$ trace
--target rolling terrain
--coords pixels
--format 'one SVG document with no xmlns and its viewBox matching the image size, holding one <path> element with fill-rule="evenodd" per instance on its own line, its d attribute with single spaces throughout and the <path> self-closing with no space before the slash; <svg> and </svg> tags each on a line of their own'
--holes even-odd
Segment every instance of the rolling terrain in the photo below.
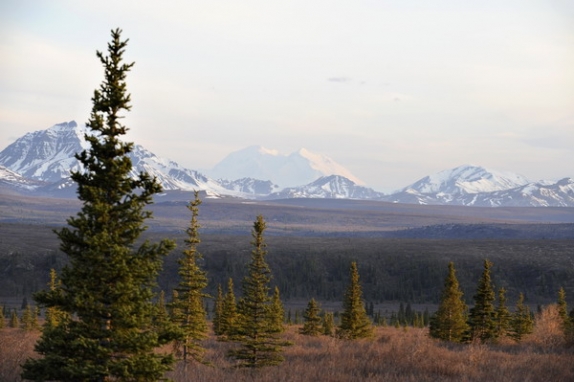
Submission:
<svg viewBox="0 0 574 382">
<path fill-rule="evenodd" d="M 350 261 L 358 261 L 366 298 L 378 304 L 390 302 L 437 303 L 448 262 L 454 260 L 467 301 L 471 299 L 485 257 L 494 262 L 493 279 L 497 287 L 503 286 L 508 290 L 509 303 L 513 304 L 519 292 L 524 292 L 531 305 L 547 303 L 554 300 L 558 288 L 565 287 L 568 297 L 574 294 L 574 210 L 570 208 L 490 208 L 447 206 L 427 206 L 368 201 L 329 199 L 294 199 L 267 201 L 249 201 L 234 198 L 212 199 L 204 196 L 200 207 L 201 243 L 199 247 L 205 258 L 204 266 L 210 278 L 209 292 L 214 293 L 216 286 L 231 277 L 239 284 L 243 277 L 251 248 L 250 230 L 256 215 L 262 214 L 268 223 L 266 234 L 269 252 L 268 260 L 274 275 L 273 283 L 279 286 L 286 301 L 304 301 L 313 296 L 323 301 L 340 301 L 344 289 Z M 67 262 L 53 229 L 65 225 L 66 218 L 76 213 L 80 207 L 78 200 L 22 197 L 13 195 L 0 195 L 0 303 L 16 301 L 47 285 L 49 268 L 60 269 Z M 174 238 L 179 247 L 167 257 L 159 282 L 160 289 L 171 290 L 177 271 L 177 265 L 190 216 L 185 201 L 191 197 L 189 193 L 167 193 L 156 198 L 156 203 L 150 206 L 155 217 L 148 221 L 149 229 L 142 238 Z"/>
</svg>

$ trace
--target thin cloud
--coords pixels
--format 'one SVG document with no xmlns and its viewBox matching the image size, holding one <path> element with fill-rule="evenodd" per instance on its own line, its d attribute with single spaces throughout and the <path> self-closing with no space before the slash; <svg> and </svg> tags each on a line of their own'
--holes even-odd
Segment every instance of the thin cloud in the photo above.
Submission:
<svg viewBox="0 0 574 382">
<path fill-rule="evenodd" d="M 331 77 L 327 79 L 330 82 L 339 83 L 343 83 L 351 81 L 351 79 L 347 77 Z"/>
</svg>

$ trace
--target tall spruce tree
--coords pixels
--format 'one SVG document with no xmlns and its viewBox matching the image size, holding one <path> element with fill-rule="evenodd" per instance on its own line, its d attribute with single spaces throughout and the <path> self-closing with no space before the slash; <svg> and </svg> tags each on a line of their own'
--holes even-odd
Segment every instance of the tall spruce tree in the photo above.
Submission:
<svg viewBox="0 0 574 382">
<path fill-rule="evenodd" d="M 325 313 L 322 320 L 322 333 L 327 336 L 333 336 L 335 332 L 335 323 L 334 316 L 333 312 L 325 312 Z"/>
<path fill-rule="evenodd" d="M 238 332 L 240 323 L 239 314 L 237 310 L 237 303 L 234 291 L 234 287 L 233 278 L 228 278 L 227 290 L 223 300 L 221 317 L 220 322 L 220 340 L 227 340 Z"/>
<path fill-rule="evenodd" d="M 534 326 L 534 322 L 528 306 L 524 304 L 524 294 L 520 292 L 519 298 L 516 305 L 515 311 L 511 317 L 510 332 L 510 336 L 517 341 L 521 341 L 524 336 L 533 332 Z"/>
<path fill-rule="evenodd" d="M 67 318 L 64 312 L 56 306 L 51 306 L 46 309 L 45 314 L 45 321 L 44 325 L 52 328 L 56 327 L 58 323 Z M 49 292 L 56 293 L 61 286 L 61 282 L 58 280 L 56 270 L 51 268 L 50 273 L 50 280 L 48 284 Z"/>
<path fill-rule="evenodd" d="M 239 310 L 241 322 L 234 340 L 240 342 L 241 348 L 230 350 L 229 355 L 239 361 L 238 366 L 254 368 L 280 364 L 284 359 L 281 353 L 281 347 L 289 344 L 279 338 L 278 334 L 273 326 L 273 318 L 270 307 L 271 296 L 269 294 L 269 285 L 271 278 L 271 271 L 265 259 L 267 253 L 263 235 L 266 228 L 266 223 L 260 214 L 254 223 L 252 233 L 254 249 L 252 251 L 248 274 L 243 281 L 243 295 L 239 303 Z"/>
<path fill-rule="evenodd" d="M 471 340 L 479 340 L 483 343 L 497 338 L 496 317 L 494 304 L 495 298 L 495 292 L 491 280 L 490 271 L 492 264 L 489 260 L 485 260 L 483 272 L 479 280 L 476 293 L 473 297 L 475 304 L 470 310 L 469 321 Z"/>
<path fill-rule="evenodd" d="M 429 330 L 432 337 L 452 342 L 462 342 L 468 330 L 468 326 L 466 319 L 467 307 L 463 299 L 463 294 L 456 276 L 456 272 L 453 261 L 448 264 L 448 274 L 445 280 L 440 302 L 437 312 L 431 316 Z"/>
<path fill-rule="evenodd" d="M 498 294 L 498 305 L 495 312 L 496 332 L 496 338 L 507 336 L 509 336 L 511 328 L 511 322 L 512 316 L 506 304 L 506 292 L 505 288 L 500 288 Z"/>
<path fill-rule="evenodd" d="M 171 355 L 155 353 L 154 349 L 172 339 L 158 332 L 152 321 L 153 312 L 152 291 L 164 256 L 175 247 L 174 241 L 166 240 L 153 244 L 147 241 L 137 246 L 136 241 L 145 229 L 144 221 L 151 217 L 151 212 L 143 209 L 152 202 L 152 196 L 162 190 L 160 184 L 146 173 L 132 176 L 132 164 L 128 155 L 132 150 L 134 144 L 121 142 L 120 138 L 129 129 L 120 123 L 124 111 L 130 110 L 130 96 L 127 92 L 126 76 L 134 64 L 122 62 L 127 40 L 121 40 L 121 29 L 111 31 L 112 39 L 108 46 L 108 55 L 96 52 L 104 68 L 104 80 L 92 97 L 93 108 L 87 125 L 92 131 L 84 136 L 91 147 L 76 155 L 82 166 L 79 171 L 72 172 L 71 178 L 77 185 L 78 197 L 83 204 L 80 213 L 68 219 L 68 227 L 56 231 L 61 243 L 60 249 L 69 256 L 69 264 L 61 273 L 61 288 L 41 292 L 35 295 L 36 301 L 47 308 L 56 307 L 69 316 L 52 328 L 46 328 L 35 348 L 40 357 L 36 359 L 28 359 L 23 366 L 23 378 L 33 380 L 86 381 L 157 381 L 174 361 Z"/>
<path fill-rule="evenodd" d="M 557 305 L 558 313 L 562 321 L 562 328 L 569 342 L 572 340 L 573 334 L 573 328 L 574 324 L 571 319 L 570 315 L 568 313 L 568 308 L 566 298 L 566 293 L 563 287 L 561 287 L 558 292 L 558 296 Z"/>
<path fill-rule="evenodd" d="M 274 289 L 274 293 L 271 301 L 270 310 L 271 328 L 274 332 L 278 333 L 282 333 L 285 329 L 284 324 L 285 316 L 285 312 L 283 304 L 281 300 L 279 288 L 276 286 Z"/>
<path fill-rule="evenodd" d="M 11 313 L 9 323 L 9 327 L 12 328 L 18 328 L 20 325 L 20 321 L 18 317 L 17 313 L 14 309 Z"/>
<path fill-rule="evenodd" d="M 222 326 L 223 304 L 223 292 L 221 284 L 218 284 L 217 293 L 215 299 L 212 324 L 214 333 L 218 336 L 222 334 Z"/>
<path fill-rule="evenodd" d="M 184 362 L 192 359 L 202 363 L 205 351 L 200 342 L 207 337 L 208 328 L 207 319 L 207 313 L 204 306 L 204 298 L 209 297 L 204 291 L 207 285 L 207 276 L 205 271 L 201 269 L 199 262 L 203 259 L 196 246 L 200 243 L 199 232 L 200 226 L 198 222 L 199 208 L 201 201 L 199 197 L 199 192 L 195 191 L 194 200 L 189 203 L 187 207 L 192 213 L 190 224 L 187 230 L 186 247 L 183 252 L 183 256 L 179 260 L 179 283 L 176 288 L 177 296 L 171 303 L 173 311 L 173 320 L 183 332 L 183 339 L 176 341 L 177 350 L 181 349 L 182 358 Z"/>
<path fill-rule="evenodd" d="M 321 310 L 316 302 L 313 297 L 308 303 L 307 307 L 303 315 L 304 321 L 303 327 L 298 331 L 304 335 L 314 336 L 318 336 L 323 333 L 323 329 L 322 324 L 323 320 L 319 315 Z"/>
<path fill-rule="evenodd" d="M 343 304 L 343 311 L 341 315 L 341 323 L 337 330 L 337 336 L 341 338 L 353 340 L 354 339 L 370 337 L 374 336 L 374 329 L 370 320 L 366 313 L 365 306 L 362 296 L 362 289 L 359 278 L 358 268 L 356 262 L 352 262 L 350 269 L 350 283 L 345 294 Z"/>
</svg>

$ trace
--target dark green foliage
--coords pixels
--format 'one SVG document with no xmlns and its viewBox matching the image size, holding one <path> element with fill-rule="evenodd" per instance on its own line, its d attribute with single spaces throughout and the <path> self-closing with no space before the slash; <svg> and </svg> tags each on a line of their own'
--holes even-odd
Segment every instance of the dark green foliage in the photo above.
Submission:
<svg viewBox="0 0 574 382">
<path fill-rule="evenodd" d="M 195 191 L 195 198 L 187 207 L 192 213 L 190 224 L 187 230 L 186 247 L 179 261 L 179 283 L 175 290 L 174 299 L 171 304 L 173 320 L 183 333 L 183 337 L 176 342 L 176 350 L 181 352 L 182 359 L 187 362 L 189 358 L 202 363 L 205 350 L 201 345 L 201 341 L 207 338 L 208 327 L 207 322 L 207 313 L 204 306 L 204 298 L 209 297 L 204 291 L 207 285 L 207 273 L 200 268 L 199 262 L 203 259 L 196 246 L 200 243 L 198 218 L 200 201 L 199 192 Z"/>
<path fill-rule="evenodd" d="M 323 320 L 320 315 L 320 309 L 314 298 L 309 301 L 303 316 L 304 320 L 303 327 L 298 331 L 302 334 L 312 336 L 317 336 L 324 333 L 326 331 L 323 324 Z M 329 332 L 329 336 L 332 333 L 334 324 L 333 326 L 332 324 L 330 330 L 326 330 Z"/>
<path fill-rule="evenodd" d="M 558 313 L 562 321 L 562 328 L 566 337 L 568 342 L 571 342 L 574 338 L 574 323 L 568 313 L 568 308 L 566 300 L 566 295 L 565 291 L 563 287 L 561 287 L 558 292 L 558 299 L 557 303 Z"/>
<path fill-rule="evenodd" d="M 230 277 L 227 284 L 227 291 L 223 299 L 219 330 L 220 340 L 226 340 L 238 332 L 240 323 L 240 318 L 237 309 L 237 304 L 234 292 L 234 284 L 232 279 Z"/>
<path fill-rule="evenodd" d="M 45 316 L 45 325 L 51 328 L 55 327 L 63 320 L 67 319 L 66 315 L 61 309 L 56 306 L 51 306 L 46 309 Z M 50 280 L 48 284 L 49 291 L 53 293 L 62 293 L 58 290 L 61 288 L 61 282 L 58 280 L 56 271 L 53 269 L 50 270 Z"/>
<path fill-rule="evenodd" d="M 36 309 L 32 309 L 31 305 L 27 305 L 22 313 L 22 317 L 20 321 L 20 327 L 25 331 L 32 331 L 37 329 L 40 327 L 38 321 L 38 315 Z"/>
<path fill-rule="evenodd" d="M 331 312 L 325 312 L 325 313 L 322 320 L 322 334 L 326 335 L 327 336 L 334 336 L 335 332 L 335 325 L 334 314 Z"/>
<path fill-rule="evenodd" d="M 498 304 L 497 308 L 495 312 L 496 330 L 496 338 L 508 336 L 511 328 L 511 322 L 512 316 L 506 305 L 506 291 L 504 288 L 500 288 L 498 294 Z"/>
<path fill-rule="evenodd" d="M 9 325 L 9 327 L 14 328 L 18 328 L 20 325 L 20 321 L 17 314 L 15 310 L 13 310 L 10 316 Z"/>
<path fill-rule="evenodd" d="M 218 336 L 222 334 L 222 324 L 223 306 L 224 300 L 223 293 L 221 284 L 218 284 L 217 293 L 215 299 L 212 324 L 213 324 L 213 329 L 214 333 Z"/>
<path fill-rule="evenodd" d="M 240 342 L 241 348 L 230 350 L 229 355 L 239 361 L 237 366 L 255 368 L 279 364 L 284 360 L 281 354 L 281 346 L 288 345 L 279 338 L 273 324 L 273 318 L 270 307 L 269 285 L 271 278 L 271 272 L 265 260 L 266 250 L 266 245 L 263 238 L 263 233 L 267 226 L 263 218 L 260 214 L 254 223 L 252 233 L 253 239 L 252 243 L 254 247 L 249 265 L 249 271 L 243 282 L 243 295 L 239 304 L 240 323 L 237 334 L 234 335 L 234 340 Z"/>
<path fill-rule="evenodd" d="M 533 332 L 534 326 L 534 322 L 528 306 L 524 304 L 524 294 L 520 292 L 519 298 L 517 302 L 515 311 L 512 315 L 511 319 L 511 323 L 510 336 L 517 341 L 521 341 L 524 336 Z"/>
<path fill-rule="evenodd" d="M 362 296 L 362 289 L 360 283 L 358 270 L 356 262 L 352 262 L 350 269 L 350 283 L 345 294 L 343 302 L 343 311 L 341 315 L 341 322 L 337 330 L 337 337 L 351 340 L 361 338 L 372 337 L 374 333 L 372 324 L 366 313 Z"/>
<path fill-rule="evenodd" d="M 119 137 L 127 133 L 127 128 L 121 124 L 122 112 L 130 109 L 130 96 L 126 90 L 126 76 L 133 64 L 122 63 L 127 41 L 121 41 L 120 29 L 112 31 L 112 40 L 108 45 L 108 55 L 96 52 L 105 70 L 104 80 L 92 97 L 93 108 L 87 125 L 92 130 L 85 138 L 91 147 L 76 156 L 82 166 L 81 170 L 72 173 L 71 178 L 77 185 L 78 197 L 83 204 L 80 213 L 68 219 L 68 226 L 57 232 L 62 251 L 69 257 L 69 264 L 60 272 L 61 287 L 35 294 L 36 301 L 47 308 L 55 307 L 68 316 L 54 327 L 45 326 L 36 348 L 39 358 L 27 360 L 23 367 L 23 378 L 34 380 L 89 381 L 115 380 L 120 381 L 156 381 L 169 369 L 174 359 L 171 355 L 159 354 L 153 350 L 171 339 L 158 333 L 158 328 L 153 323 L 152 289 L 162 265 L 162 258 L 175 247 L 173 241 L 165 240 L 155 244 L 146 241 L 136 247 L 136 241 L 145 229 L 144 221 L 151 217 L 151 212 L 143 209 L 152 202 L 152 196 L 162 190 L 160 184 L 145 173 L 132 177 L 132 165 L 128 155 L 134 144 L 122 142 Z"/>
<path fill-rule="evenodd" d="M 470 309 L 469 321 L 471 340 L 479 340 L 483 342 L 489 341 L 497 338 L 496 321 L 496 317 L 494 305 L 495 295 L 493 286 L 491 281 L 490 270 L 493 264 L 489 261 L 485 259 L 483 272 L 479 280 L 476 293 L 473 298 L 475 303 L 474 307 Z"/>
<path fill-rule="evenodd" d="M 285 331 L 284 324 L 284 320 L 285 312 L 283 304 L 281 300 L 279 288 L 275 286 L 274 292 L 269 309 L 270 308 L 271 330 L 277 333 L 281 333 Z"/>
<path fill-rule="evenodd" d="M 569 321 L 568 310 L 566 299 L 566 295 L 565 291 L 563 287 L 561 287 L 558 292 L 558 297 L 557 304 L 558 314 L 565 324 Z"/>
</svg>

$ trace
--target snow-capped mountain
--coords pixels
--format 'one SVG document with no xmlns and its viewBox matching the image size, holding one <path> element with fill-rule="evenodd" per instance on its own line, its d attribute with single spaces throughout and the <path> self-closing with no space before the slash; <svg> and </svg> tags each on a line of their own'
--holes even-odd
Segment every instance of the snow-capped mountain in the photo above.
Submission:
<svg viewBox="0 0 574 382">
<path fill-rule="evenodd" d="M 274 192 L 279 191 L 279 187 L 270 181 L 266 181 L 250 178 L 244 178 L 231 181 L 224 179 L 219 179 L 218 181 L 222 186 L 228 190 L 234 191 L 240 193 L 247 194 L 253 196 L 257 196 L 268 195 Z"/>
<path fill-rule="evenodd" d="M 269 180 L 273 183 L 283 187 L 298 186 L 310 183 L 322 176 L 337 175 L 343 176 L 361 185 L 365 184 L 344 167 L 329 157 L 311 152 L 305 149 L 301 149 L 288 155 L 283 155 L 276 150 L 272 150 L 259 146 L 251 146 L 244 149 L 231 153 L 210 170 L 210 175 L 215 178 L 232 179 L 249 178 Z"/>
<path fill-rule="evenodd" d="M 269 195 L 269 198 L 324 198 L 347 199 L 380 199 L 384 195 L 369 188 L 357 185 L 351 180 L 339 175 L 330 175 L 318 179 L 308 185 L 297 187 L 286 188 L 279 192 Z"/>
<path fill-rule="evenodd" d="M 410 190 L 415 191 L 421 194 L 442 194 L 446 195 L 469 194 L 506 190 L 525 185 L 531 182 L 523 176 L 517 174 L 487 169 L 483 167 L 464 165 L 449 170 L 445 170 L 432 175 L 427 176 L 402 190 L 406 191 Z"/>
<path fill-rule="evenodd" d="M 0 152 L 0 164 L 13 172 L 21 175 L 26 179 L 48 183 L 40 189 L 48 193 L 61 191 L 74 185 L 69 180 L 70 171 L 80 169 L 80 163 L 75 159 L 74 154 L 86 149 L 89 145 L 84 138 L 87 128 L 72 121 L 58 124 L 48 129 L 26 134 Z M 139 145 L 134 145 L 133 151 L 128 154 L 132 162 L 133 168 L 131 174 L 134 178 L 142 171 L 156 177 L 165 190 L 202 190 L 214 193 L 229 192 L 217 182 L 195 171 L 184 168 L 172 161 L 159 157 Z"/>
<path fill-rule="evenodd" d="M 24 177 L 19 174 L 12 171 L 3 166 L 0 166 L 0 189 L 28 190 L 32 190 L 45 185 L 45 182 L 37 181 Z"/>
<path fill-rule="evenodd" d="M 486 169 L 482 167 L 463 165 L 450 170 L 446 170 L 425 177 L 393 194 L 388 199 L 396 202 L 426 204 L 445 204 L 466 205 L 471 204 L 477 194 L 489 194 L 493 192 L 513 189 L 531 183 L 528 179 L 520 175 L 512 173 Z"/>
<path fill-rule="evenodd" d="M 475 201 L 475 205 L 496 206 L 521 206 L 530 205 L 528 206 L 559 207 L 574 206 L 574 179 L 570 178 L 564 178 L 555 183 L 541 182 L 530 183 L 526 185 L 509 190 L 493 192 L 487 198 L 483 195 Z"/>
<path fill-rule="evenodd" d="M 395 202 L 434 205 L 438 204 L 449 205 L 478 206 L 496 207 L 501 206 L 574 206 L 574 192 L 571 179 L 567 178 L 557 182 L 542 181 L 533 183 L 523 176 L 514 173 L 497 171 L 474 166 L 461 166 L 450 170 L 446 170 L 423 178 L 398 192 L 383 198 L 385 200 Z"/>
<path fill-rule="evenodd" d="M 17 173 L 26 178 L 48 182 L 57 182 L 69 176 L 71 170 L 78 170 L 80 166 L 79 162 L 74 158 L 74 154 L 80 152 L 89 146 L 84 137 L 85 127 L 78 126 L 75 121 L 59 123 L 48 129 L 25 134 L 0 152 L 0 164 L 12 171 Z"/>
<path fill-rule="evenodd" d="M 472 166 L 462 166 L 425 177 L 400 191 L 391 195 L 384 195 L 364 186 L 347 170 L 329 158 L 302 149 L 287 156 L 274 151 L 254 146 L 231 154 L 217 166 L 221 173 L 228 173 L 223 179 L 215 180 L 196 171 L 185 168 L 173 161 L 159 157 L 139 145 L 134 145 L 133 150 L 129 155 L 133 165 L 132 176 L 136 177 L 142 171 L 156 177 L 170 196 L 165 199 L 188 198 L 188 191 L 198 190 L 215 197 L 230 196 L 255 199 L 304 198 L 334 198 L 379 200 L 403 203 L 473 206 L 565 206 L 574 207 L 574 179 L 565 178 L 557 182 L 548 181 L 532 182 L 520 175 Z M 69 179 L 70 170 L 80 170 L 80 164 L 73 155 L 89 147 L 84 138 L 87 128 L 72 121 L 58 124 L 48 129 L 26 134 L 0 152 L 0 192 L 43 196 L 76 197 L 76 184 Z M 299 185 L 281 190 L 277 184 L 292 184 Z M 247 172 L 257 175 L 249 177 L 240 177 Z"/>
</svg>

